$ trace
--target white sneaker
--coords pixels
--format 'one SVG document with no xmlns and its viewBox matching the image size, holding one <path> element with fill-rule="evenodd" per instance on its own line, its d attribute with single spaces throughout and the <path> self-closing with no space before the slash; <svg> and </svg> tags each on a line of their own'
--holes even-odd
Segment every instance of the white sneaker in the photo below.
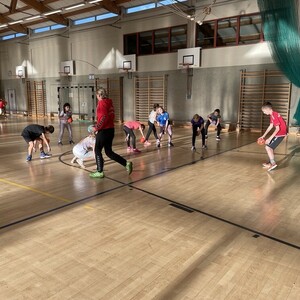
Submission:
<svg viewBox="0 0 300 300">
<path fill-rule="evenodd" d="M 196 151 L 196 149 L 193 145 L 191 148 L 191 151 Z"/>
</svg>

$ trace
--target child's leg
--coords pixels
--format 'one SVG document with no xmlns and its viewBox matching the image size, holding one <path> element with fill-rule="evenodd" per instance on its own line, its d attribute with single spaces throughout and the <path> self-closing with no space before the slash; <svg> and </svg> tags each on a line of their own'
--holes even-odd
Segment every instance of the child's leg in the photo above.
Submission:
<svg viewBox="0 0 300 300">
<path fill-rule="evenodd" d="M 168 142 L 171 143 L 172 141 L 172 126 L 170 125 L 169 124 L 167 128 L 168 136 Z"/>
<path fill-rule="evenodd" d="M 145 141 L 149 141 L 148 140 L 153 129 L 154 124 L 152 124 L 149 120 L 148 122 L 148 127 L 149 125 L 148 131 L 145 138 Z"/>
<path fill-rule="evenodd" d="M 154 124 L 151 125 L 153 125 L 152 128 L 155 139 L 158 140 L 159 139 L 157 133 L 156 128 Z"/>
<path fill-rule="evenodd" d="M 205 131 L 204 126 L 201 131 L 202 142 L 202 146 L 205 146 L 206 141 L 205 136 Z"/>
<path fill-rule="evenodd" d="M 28 144 L 28 156 L 32 156 L 33 149 L 34 145 L 34 142 L 33 141 L 29 141 Z"/>
<path fill-rule="evenodd" d="M 130 137 L 129 128 L 127 126 L 123 126 L 123 129 L 125 133 L 126 137 L 127 146 L 129 149 L 130 145 Z"/>
<path fill-rule="evenodd" d="M 195 147 L 195 143 L 196 139 L 198 126 L 192 126 L 192 146 Z"/>
<path fill-rule="evenodd" d="M 268 155 L 270 163 L 274 163 L 275 162 L 274 157 L 274 150 L 268 146 L 265 146 L 266 151 Z"/>
<path fill-rule="evenodd" d="M 206 121 L 205 130 L 205 134 L 207 137 L 208 133 L 208 128 L 210 124 L 211 124 L 209 120 Z"/>
<path fill-rule="evenodd" d="M 129 135 L 132 139 L 132 148 L 135 149 L 136 149 L 136 137 L 132 129 L 129 130 Z"/>
<path fill-rule="evenodd" d="M 219 125 L 218 123 L 217 128 L 217 136 L 220 136 L 221 128 L 222 128 L 220 123 Z"/>
<path fill-rule="evenodd" d="M 66 123 L 67 128 L 69 135 L 69 141 L 71 142 L 73 140 L 72 137 L 72 127 L 70 123 Z"/>
<path fill-rule="evenodd" d="M 60 124 L 60 131 L 59 135 L 58 142 L 62 142 L 62 139 L 64 131 L 65 124 L 61 121 Z"/>
</svg>

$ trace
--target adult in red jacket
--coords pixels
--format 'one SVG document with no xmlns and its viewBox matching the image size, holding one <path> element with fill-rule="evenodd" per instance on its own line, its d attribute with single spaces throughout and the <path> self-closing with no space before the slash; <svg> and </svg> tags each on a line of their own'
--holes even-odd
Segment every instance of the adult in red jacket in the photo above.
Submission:
<svg viewBox="0 0 300 300">
<path fill-rule="evenodd" d="M 98 100 L 97 108 L 96 112 L 97 116 L 97 123 L 95 126 L 96 139 L 95 148 L 95 155 L 97 167 L 97 171 L 88 175 L 93 178 L 104 178 L 103 166 L 104 168 L 104 160 L 102 155 L 102 151 L 104 147 L 104 149 L 107 156 L 111 159 L 126 167 L 127 172 L 131 175 L 132 169 L 132 162 L 127 161 L 122 157 L 114 152 L 113 152 L 112 148 L 112 144 L 114 136 L 114 119 L 115 117 L 113 104 L 112 100 L 107 97 L 107 91 L 103 88 L 99 88 L 96 93 L 96 96 Z"/>
</svg>

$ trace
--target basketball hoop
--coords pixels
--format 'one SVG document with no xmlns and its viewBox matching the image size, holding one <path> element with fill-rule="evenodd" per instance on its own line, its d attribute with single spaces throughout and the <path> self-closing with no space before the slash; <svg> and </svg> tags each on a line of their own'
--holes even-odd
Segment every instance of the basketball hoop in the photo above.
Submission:
<svg viewBox="0 0 300 300">
<path fill-rule="evenodd" d="M 131 68 L 130 68 L 122 67 L 124 68 L 119 68 L 120 72 L 127 73 L 127 77 L 128 79 L 132 79 L 132 73 Z"/>
<path fill-rule="evenodd" d="M 179 63 L 178 66 L 179 64 L 182 73 L 188 73 L 190 68 L 192 65 L 193 64 L 187 63 Z"/>
</svg>

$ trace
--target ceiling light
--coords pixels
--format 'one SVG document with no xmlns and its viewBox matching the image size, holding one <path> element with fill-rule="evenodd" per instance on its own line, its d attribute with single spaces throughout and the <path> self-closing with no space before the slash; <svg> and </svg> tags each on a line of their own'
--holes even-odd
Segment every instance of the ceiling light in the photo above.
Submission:
<svg viewBox="0 0 300 300">
<path fill-rule="evenodd" d="M 9 22 L 8 25 L 12 25 L 22 23 L 23 21 L 24 20 L 19 20 L 17 21 Z"/>
<path fill-rule="evenodd" d="M 36 15 L 38 16 L 36 16 L 29 17 L 23 20 L 27 21 L 33 20 L 41 18 L 41 15 Z"/>
<path fill-rule="evenodd" d="M 93 0 L 91 1 L 87 2 L 90 4 L 91 4 L 103 1 L 104 0 Z"/>
<path fill-rule="evenodd" d="M 71 6 L 65 8 L 65 10 L 69 10 L 81 7 L 85 5 L 85 3 L 81 3 Z"/>
<path fill-rule="evenodd" d="M 60 9 L 58 10 L 56 10 L 43 13 L 44 16 L 48 16 L 54 14 L 60 13 L 62 10 Z"/>
</svg>

